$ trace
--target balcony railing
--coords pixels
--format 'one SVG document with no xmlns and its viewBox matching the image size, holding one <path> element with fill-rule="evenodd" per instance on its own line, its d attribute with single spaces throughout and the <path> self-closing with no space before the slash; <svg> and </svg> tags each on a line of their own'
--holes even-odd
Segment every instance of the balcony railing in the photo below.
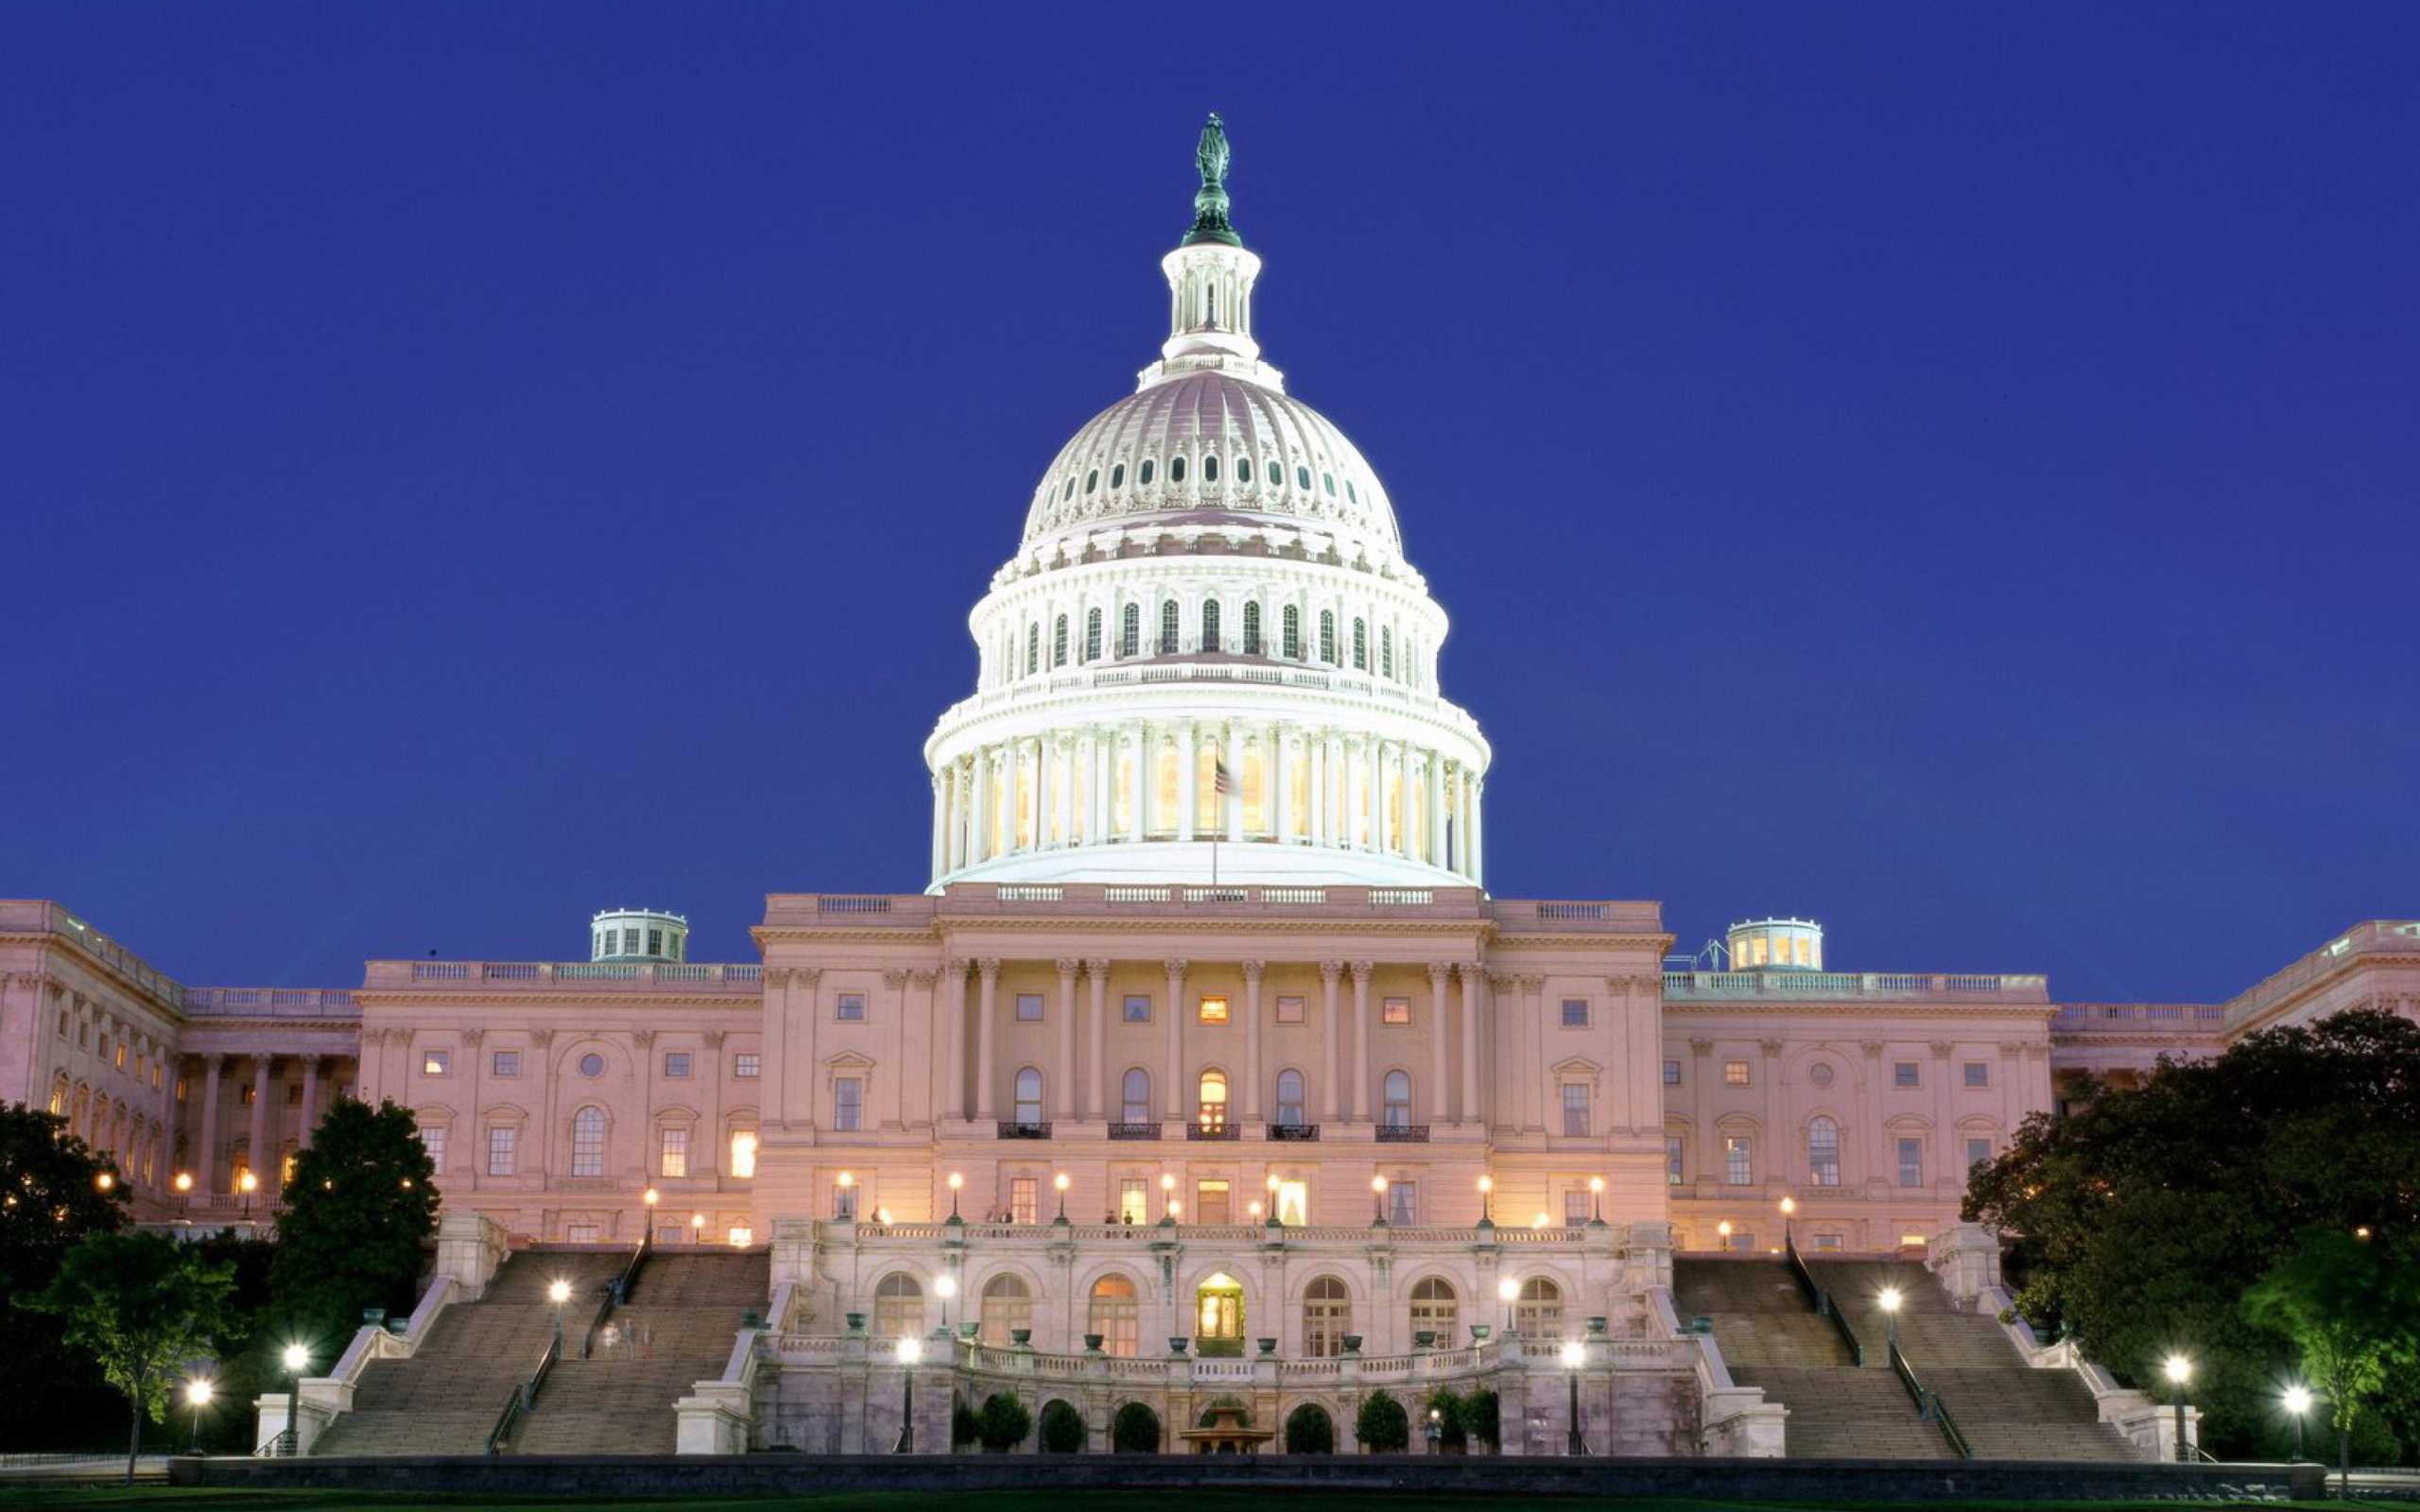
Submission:
<svg viewBox="0 0 2420 1512">
<path fill-rule="evenodd" d="M 1163 1138 L 1163 1127 L 1158 1122 L 1114 1122 L 1108 1125 L 1108 1137 L 1112 1140 L 1143 1141 L 1157 1141 Z"/>
<path fill-rule="evenodd" d="M 1200 1142 L 1204 1141 L 1217 1142 L 1236 1140 L 1241 1132 L 1237 1126 L 1224 1124 L 1206 1124 L 1197 1121 L 1186 1125 L 1188 1141 Z"/>
<path fill-rule="evenodd" d="M 1315 1143 L 1319 1141 L 1321 1125 L 1313 1124 L 1270 1124 L 1266 1137 L 1272 1142 L 1291 1142 Z"/>
<path fill-rule="evenodd" d="M 1376 1129 L 1376 1142 L 1386 1143 L 1424 1143 L 1429 1142 L 1429 1126 L 1424 1124 L 1416 1125 L 1408 1124 L 1391 1125 L 1381 1124 Z"/>
<path fill-rule="evenodd" d="M 1052 1125 L 1048 1122 L 1023 1122 L 1011 1120 L 1001 1120 L 997 1125 L 997 1138 L 1004 1140 L 1046 1140 L 1052 1137 Z"/>
</svg>

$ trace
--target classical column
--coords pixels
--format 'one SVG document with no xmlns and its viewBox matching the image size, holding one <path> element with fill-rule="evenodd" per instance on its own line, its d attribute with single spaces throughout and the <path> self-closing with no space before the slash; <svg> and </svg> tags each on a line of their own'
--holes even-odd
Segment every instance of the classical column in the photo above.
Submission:
<svg viewBox="0 0 2420 1512">
<path fill-rule="evenodd" d="M 1071 782 L 1070 807 L 1081 818 L 1067 836 L 1070 844 L 1098 844 L 1101 834 L 1098 810 L 1100 788 L 1098 756 L 1098 745 L 1092 728 L 1084 727 L 1077 734 L 1071 771 L 1081 775 L 1080 805 L 1074 800 L 1079 797 Z"/>
<path fill-rule="evenodd" d="M 1323 1121 L 1332 1124 L 1340 1123 L 1340 1037 L 1339 1031 L 1339 980 L 1342 971 L 1341 962 L 1322 961 L 1320 968 L 1322 982 L 1323 1076 Z"/>
<path fill-rule="evenodd" d="M 249 1167 L 260 1183 L 267 1201 L 278 1192 L 277 1177 L 279 1167 L 274 1152 L 268 1149 L 270 1087 L 269 1082 L 274 1057 L 265 1053 L 252 1056 L 251 1084 L 253 1091 L 248 1146 Z"/>
<path fill-rule="evenodd" d="M 1141 843 L 1147 833 L 1147 815 L 1150 786 L 1149 764 L 1146 758 L 1147 746 L 1142 726 L 1137 722 L 1127 726 L 1122 735 L 1122 743 L 1127 753 L 1128 779 L 1131 785 L 1128 795 L 1127 839 L 1129 843 Z"/>
<path fill-rule="evenodd" d="M 1443 866 L 1445 852 L 1443 770 L 1443 759 L 1441 753 L 1431 750 L 1426 753 L 1424 768 L 1427 836 L 1426 860 L 1432 866 Z"/>
<path fill-rule="evenodd" d="M 1351 965 L 1354 984 L 1353 1074 L 1348 1085 L 1347 1121 L 1357 1120 L 1365 1110 L 1376 1107 L 1368 1085 L 1370 1070 L 1370 990 L 1375 965 L 1368 961 L 1358 961 Z"/>
<path fill-rule="evenodd" d="M 321 1057 L 316 1055 L 302 1057 L 303 1076 L 302 1101 L 302 1125 L 299 1138 L 300 1147 L 306 1150 L 311 1147 L 314 1127 L 318 1115 L 318 1087 Z"/>
<path fill-rule="evenodd" d="M 1163 1079 L 1167 1089 L 1163 1096 L 1164 1118 L 1182 1122 L 1185 1117 L 1183 1088 L 1184 1072 L 1182 1051 L 1184 981 L 1187 964 L 1184 959 L 1169 959 L 1164 962 L 1167 992 L 1166 1074 Z"/>
<path fill-rule="evenodd" d="M 1389 849 L 1385 809 L 1385 743 L 1374 735 L 1364 739 L 1364 780 L 1368 788 L 1363 809 L 1367 816 L 1366 850 L 1383 854 Z"/>
<path fill-rule="evenodd" d="M 1060 985 L 1057 1034 L 1057 1058 L 1056 1076 L 1051 1102 L 1060 1120 L 1072 1119 L 1077 1116 L 1074 1047 L 1075 1042 L 1076 978 L 1080 963 L 1075 958 L 1061 958 L 1056 961 Z"/>
<path fill-rule="evenodd" d="M 947 794 L 948 781 L 946 768 L 935 771 L 932 777 L 932 825 L 930 840 L 930 876 L 939 877 L 947 869 L 944 850 L 944 837 L 947 832 L 948 813 Z"/>
<path fill-rule="evenodd" d="M 1246 1073 L 1242 1115 L 1245 1122 L 1255 1123 L 1261 1119 L 1261 1094 L 1263 1077 L 1261 994 L 1264 962 L 1247 959 L 1242 965 L 1246 987 L 1244 1009 L 1246 1016 Z M 1264 762 L 1264 774 L 1269 769 Z"/>
<path fill-rule="evenodd" d="M 1224 764 L 1236 796 L 1231 799 L 1222 799 L 1219 804 L 1219 824 L 1231 843 L 1243 840 L 1243 729 L 1240 721 L 1231 720 L 1226 725 L 1224 744 Z M 1264 752 L 1263 774 L 1264 813 L 1267 807 L 1267 782 L 1270 765 Z"/>
<path fill-rule="evenodd" d="M 967 841 L 969 850 L 968 865 L 989 858 L 989 832 L 992 807 L 989 795 L 990 780 L 990 758 L 988 749 L 978 749 L 971 755 L 971 811 Z"/>
<path fill-rule="evenodd" d="M 1447 979 L 1451 969 L 1449 962 L 1431 962 L 1428 971 L 1431 988 L 1432 1046 L 1432 1068 L 1428 1096 L 1429 1121 L 1441 1124 L 1447 1123 L 1448 1089 Z"/>
<path fill-rule="evenodd" d="M 977 963 L 980 980 L 978 1004 L 977 1059 L 975 1117 L 979 1121 L 990 1121 L 995 1118 L 994 1080 L 998 971 L 1001 964 L 999 958 L 984 958 Z"/>
<path fill-rule="evenodd" d="M 1035 740 L 1035 782 L 1033 847 L 1037 850 L 1050 848 L 1055 843 L 1052 837 L 1053 822 L 1056 816 L 1056 778 L 1059 765 L 1059 739 L 1055 733 L 1046 733 Z"/>
<path fill-rule="evenodd" d="M 1194 840 L 1198 807 L 1198 730 L 1192 722 L 1186 721 L 1178 725 L 1178 814 L 1175 817 L 1176 839 L 1186 841 Z"/>
<path fill-rule="evenodd" d="M 731 1175 L 730 1131 L 724 1126 L 724 1080 L 727 1058 L 723 1050 L 727 1036 L 723 1029 L 707 1029 L 701 1035 L 703 1053 L 707 1104 L 704 1119 L 707 1160 L 702 1171 L 711 1177 Z"/>
<path fill-rule="evenodd" d="M 1467 1123 L 1480 1122 L 1485 1114 L 1479 1104 L 1480 1065 L 1479 1013 L 1479 991 L 1482 970 L 1478 962 L 1461 962 L 1456 968 L 1460 982 L 1462 1018 L 1461 1119 Z"/>
<path fill-rule="evenodd" d="M 1305 733 L 1304 757 L 1308 768 L 1308 779 L 1305 785 L 1309 811 L 1307 828 L 1308 843 L 1322 848 L 1326 845 L 1328 806 L 1325 789 L 1326 756 L 1324 739 L 1315 739 Z"/>
<path fill-rule="evenodd" d="M 1476 884 L 1482 877 L 1484 862 L 1483 785 L 1476 777 L 1471 783 L 1472 866 L 1469 872 Z"/>
<path fill-rule="evenodd" d="M 218 1119 L 224 1055 L 211 1054 L 200 1057 L 204 1066 L 199 1140 L 194 1163 L 198 1192 L 206 1198 L 218 1193 Z"/>
<path fill-rule="evenodd" d="M 1274 727 L 1269 745 L 1269 759 L 1264 763 L 1265 803 L 1276 842 L 1282 845 L 1293 843 L 1292 776 L 1294 756 L 1292 729 L 1289 725 L 1280 723 Z"/>
<path fill-rule="evenodd" d="M 1105 1042 L 1106 990 L 1110 961 L 1101 957 L 1086 960 L 1089 989 L 1089 1076 L 1090 1095 L 1086 1106 L 1079 1110 L 1079 1117 L 1106 1117 Z"/>
</svg>

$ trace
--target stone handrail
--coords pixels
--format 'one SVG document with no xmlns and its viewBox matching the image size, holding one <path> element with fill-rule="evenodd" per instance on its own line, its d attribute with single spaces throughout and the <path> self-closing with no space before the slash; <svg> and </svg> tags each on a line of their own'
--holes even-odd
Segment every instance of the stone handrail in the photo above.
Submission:
<svg viewBox="0 0 2420 1512">
<path fill-rule="evenodd" d="M 39 900 L 0 901 L 0 933 L 52 934 L 73 941 L 78 948 L 134 983 L 139 989 L 171 1006 L 181 1002 L 182 987 L 123 946 L 55 902 Z"/>
<path fill-rule="evenodd" d="M 1665 971 L 1664 995 L 1668 1000 L 1725 1001 L 1758 998 L 1783 1000 L 1847 998 L 1950 999 L 1982 997 L 2027 1003 L 2048 1003 L 2047 977 L 2037 974 L 1851 973 L 1772 970 L 1742 971 Z"/>
<path fill-rule="evenodd" d="M 290 1018 L 359 1017 L 352 989 L 185 987 L 181 989 L 181 1005 L 187 1016 L 219 1018 Z"/>
<path fill-rule="evenodd" d="M 573 982 L 579 990 L 661 990 L 666 988 L 743 989 L 752 993 L 762 988 L 762 965 L 622 962 L 372 961 L 368 963 L 364 990 L 392 990 L 405 988 L 453 987 L 482 991 L 537 989 Z"/>
<path fill-rule="evenodd" d="M 825 1221 L 823 1227 L 853 1229 L 856 1237 L 914 1241 L 1132 1241 L 1145 1243 L 1291 1244 L 1308 1241 L 1357 1244 L 1409 1242 L 1469 1245 L 1585 1246 L 1589 1234 L 1616 1235 L 1617 1228 L 1389 1226 L 1284 1225 L 1253 1224 L 1211 1226 L 1183 1224 L 1113 1225 L 1041 1222 L 1030 1224 L 922 1222 L 883 1224 L 870 1221 L 852 1223 Z"/>
<path fill-rule="evenodd" d="M 929 1342 L 927 1358 L 943 1357 L 958 1367 L 988 1375 L 1062 1382 L 1103 1378 L 1134 1381 L 1251 1382 L 1263 1367 L 1273 1368 L 1279 1385 L 1326 1384 L 1350 1378 L 1372 1383 L 1454 1379 L 1507 1367 L 1550 1374 L 1561 1372 L 1562 1339 L 1489 1340 L 1475 1346 L 1392 1355 L 1348 1354 L 1317 1357 L 1236 1356 L 1071 1354 L 983 1344 L 972 1339 Z M 773 1335 L 773 1348 L 783 1355 L 821 1364 L 858 1359 L 873 1365 L 894 1364 L 895 1341 L 864 1334 L 831 1335 L 786 1332 Z M 1586 1341 L 1590 1366 L 1625 1370 L 1668 1370 L 1679 1365 L 1686 1341 L 1673 1337 Z"/>
<path fill-rule="evenodd" d="M 2239 1023 L 2256 1017 L 2272 1005 L 2342 965 L 2349 956 L 2376 954 L 2420 954 L 2420 921 L 2374 920 L 2361 923 L 2325 945 L 2267 977 L 2222 1005 L 2227 1022 Z"/>
</svg>

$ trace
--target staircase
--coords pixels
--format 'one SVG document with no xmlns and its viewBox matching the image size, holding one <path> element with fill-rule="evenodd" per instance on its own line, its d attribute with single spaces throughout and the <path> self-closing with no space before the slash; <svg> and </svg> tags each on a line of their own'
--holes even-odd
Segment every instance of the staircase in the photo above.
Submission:
<svg viewBox="0 0 2420 1512">
<path fill-rule="evenodd" d="M 765 1311 L 770 1295 L 769 1258 L 762 1253 L 653 1254 L 642 1266 L 621 1305 L 612 1314 L 613 1342 L 599 1330 L 588 1359 L 579 1358 L 579 1338 L 567 1338 L 565 1352 L 513 1431 L 510 1452 L 515 1454 L 670 1454 L 676 1450 L 675 1400 L 689 1395 L 694 1382 L 722 1375 L 746 1313 Z"/>
<path fill-rule="evenodd" d="M 552 1336 L 557 1311 L 544 1293 L 558 1278 L 571 1283 L 574 1299 L 563 1309 L 566 1329 L 579 1328 L 593 1312 L 602 1287 L 610 1285 L 627 1261 L 626 1253 L 527 1252 L 510 1257 L 499 1267 L 483 1300 L 447 1306 L 411 1358 L 370 1362 L 356 1384 L 353 1408 L 331 1424 L 311 1449 L 313 1456 L 481 1453 L 510 1388 L 533 1370 Z"/>
<path fill-rule="evenodd" d="M 2071 1370 L 2035 1369 L 2028 1366 L 1994 1319 L 1981 1314 L 1959 1311 L 1922 1264 L 1909 1262 L 1808 1261 L 1818 1283 L 1828 1289 L 1868 1348 L 1870 1364 L 1885 1364 L 1886 1316 L 1876 1298 L 1886 1286 L 1899 1289 L 1897 1333 L 1901 1351 L 1922 1383 L 1947 1402 L 1978 1459 L 2123 1461 L 2139 1457 L 2115 1427 L 2100 1421 L 2089 1391 Z"/>
</svg>

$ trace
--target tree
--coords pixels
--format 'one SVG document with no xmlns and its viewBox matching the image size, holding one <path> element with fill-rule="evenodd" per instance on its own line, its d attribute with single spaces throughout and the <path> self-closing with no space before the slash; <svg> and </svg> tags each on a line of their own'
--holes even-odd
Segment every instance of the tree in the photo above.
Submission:
<svg viewBox="0 0 2420 1512">
<path fill-rule="evenodd" d="M 988 1396 L 977 1414 L 977 1437 L 983 1449 L 990 1452 L 1008 1452 L 1022 1444 L 1032 1428 L 1032 1414 L 1015 1396 L 1006 1391 Z"/>
<path fill-rule="evenodd" d="M 138 1230 L 92 1234 L 68 1254 L 57 1276 L 30 1305 L 64 1318 L 67 1340 L 95 1357 L 109 1383 L 126 1396 L 131 1408 L 127 1474 L 131 1485 L 144 1418 L 164 1421 L 173 1372 L 208 1351 L 227 1324 L 227 1304 L 233 1286 L 233 1267 L 213 1264 L 166 1237 Z"/>
<path fill-rule="evenodd" d="M 1335 1432 L 1333 1420 L 1324 1409 L 1314 1403 L 1302 1403 L 1288 1416 L 1284 1425 L 1285 1451 L 1289 1454 L 1327 1454 L 1335 1452 Z"/>
<path fill-rule="evenodd" d="M 2247 1320 L 2290 1337 L 2300 1349 L 2307 1383 L 2328 1400 L 2340 1441 L 2340 1470 L 2348 1498 L 2352 1429 L 2363 1403 L 2382 1394 L 2394 1367 L 2420 1363 L 2420 1337 L 2415 1337 L 2411 1314 L 2420 1297 L 2411 1267 L 2394 1264 L 2383 1246 L 2343 1231 L 2322 1231 L 2308 1235 L 2295 1251 L 2272 1269 L 2245 1294 L 2240 1307 Z"/>
<path fill-rule="evenodd" d="M 1157 1413 L 1144 1402 L 1131 1401 L 1120 1406 L 1112 1418 L 1112 1449 L 1115 1453 L 1156 1453 L 1161 1446 L 1162 1424 Z"/>
<path fill-rule="evenodd" d="M 1465 1420 L 1466 1400 L 1449 1387 L 1439 1387 L 1427 1400 L 1426 1410 L 1436 1414 L 1440 1447 L 1461 1451 L 1466 1447 L 1469 1435 Z"/>
<path fill-rule="evenodd" d="M 68 1132 L 66 1118 L 21 1104 L 0 1105 L 0 1300 L 31 1297 L 50 1286 L 69 1251 L 92 1234 L 114 1231 L 128 1223 L 129 1193 L 112 1162 Z M 90 1413 L 102 1387 L 84 1357 L 67 1349 L 61 1318 L 25 1307 L 0 1304 L 0 1351 L 12 1380 L 47 1382 L 50 1390 L 23 1393 L 0 1419 L 0 1444 L 48 1448 L 73 1427 L 77 1412 Z"/>
<path fill-rule="evenodd" d="M 1046 1453 L 1077 1453 L 1084 1451 L 1088 1435 L 1081 1413 L 1065 1400 L 1054 1399 L 1045 1404 L 1040 1415 L 1039 1450 Z"/>
<path fill-rule="evenodd" d="M 2091 1355 L 2129 1380 L 2153 1384 L 2164 1356 L 2180 1349 L 2194 1359 L 2193 1398 L 2204 1412 L 2205 1439 L 2236 1452 L 2254 1449 L 2275 1419 L 2273 1381 L 2293 1363 L 2294 1343 L 2268 1325 L 2246 1328 L 2239 1299 L 2315 1229 L 2347 1233 L 2368 1226 L 2387 1263 L 2409 1268 L 2420 1255 L 2409 1217 L 2420 1205 L 2420 1025 L 2381 1010 L 2351 1010 L 2314 1023 L 2255 1033 L 2211 1060 L 2163 1063 L 2140 1086 L 2076 1088 L 2069 1115 L 2030 1117 L 2005 1154 L 1971 1177 L 1964 1214 L 2011 1236 L 2010 1276 L 2021 1281 L 2017 1307 L 2033 1324 L 2061 1326 Z M 2406 1374 L 2387 1384 L 2386 1414 L 2408 1413 L 2420 1390 Z"/>
<path fill-rule="evenodd" d="M 1482 1388 L 1469 1393 L 1461 1400 L 1461 1414 L 1465 1431 L 1471 1439 L 1495 1447 L 1500 1442 L 1500 1407 L 1498 1396 L 1494 1390 Z"/>
<path fill-rule="evenodd" d="M 361 1310 L 376 1307 L 401 1314 L 410 1309 L 424 1242 L 434 1230 L 439 1201 L 432 1164 L 409 1112 L 388 1100 L 375 1107 L 349 1099 L 337 1101 L 316 1129 L 310 1148 L 298 1152 L 277 1228 L 277 1247 L 269 1280 L 275 1309 L 287 1329 L 321 1341 L 346 1338 L 359 1326 Z"/>
<path fill-rule="evenodd" d="M 1357 1415 L 1354 1436 L 1373 1452 L 1400 1452 L 1409 1446 L 1409 1419 L 1406 1408 L 1385 1390 L 1373 1393 L 1362 1400 Z"/>
</svg>

